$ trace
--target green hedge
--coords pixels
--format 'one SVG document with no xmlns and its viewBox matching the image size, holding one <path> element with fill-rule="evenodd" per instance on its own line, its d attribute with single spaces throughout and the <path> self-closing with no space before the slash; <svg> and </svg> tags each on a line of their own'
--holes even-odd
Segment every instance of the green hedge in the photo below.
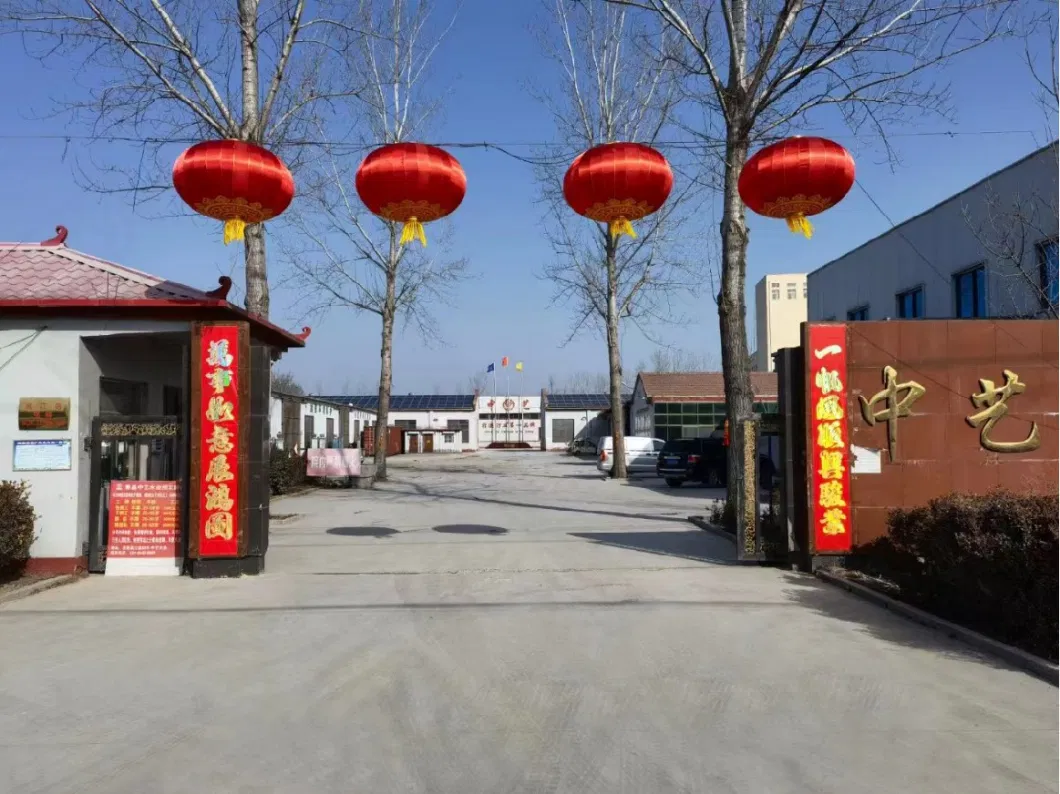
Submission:
<svg viewBox="0 0 1060 794">
<path fill-rule="evenodd" d="M 29 499 L 30 489 L 28 483 L 3 480 L 0 484 L 0 581 L 16 577 L 20 575 L 29 557 L 30 549 L 35 537 L 35 514 Z"/>
<path fill-rule="evenodd" d="M 286 493 L 305 484 L 306 480 L 306 462 L 303 456 L 274 447 L 271 451 L 269 465 L 269 480 L 272 495 L 278 495 Z"/>
<path fill-rule="evenodd" d="M 952 495 L 931 501 L 927 507 L 892 510 L 888 518 L 889 535 L 856 549 L 849 566 L 889 580 L 898 586 L 902 599 L 938 615 L 1056 662 L 1058 654 L 1058 496 L 1025 496 L 999 490 L 986 495 Z"/>
</svg>

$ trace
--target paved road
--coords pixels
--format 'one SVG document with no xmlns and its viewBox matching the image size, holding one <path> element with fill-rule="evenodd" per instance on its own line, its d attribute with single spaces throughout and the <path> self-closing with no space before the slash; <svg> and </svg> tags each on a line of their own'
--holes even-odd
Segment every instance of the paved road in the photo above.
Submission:
<svg viewBox="0 0 1060 794">
<path fill-rule="evenodd" d="M 293 516 L 275 525 L 266 576 L 235 581 L 127 580 L 99 577 L 0 607 L 0 791 L 104 794 L 270 792 L 436 792 L 440 794 L 543 792 L 910 794 L 1057 792 L 1056 689 L 826 586 L 780 571 L 731 565 L 732 548 L 682 520 L 711 494 L 701 490 L 601 482 L 590 465 L 542 453 L 401 459 L 392 482 L 377 492 L 330 491 L 279 500 L 272 510 Z"/>
</svg>

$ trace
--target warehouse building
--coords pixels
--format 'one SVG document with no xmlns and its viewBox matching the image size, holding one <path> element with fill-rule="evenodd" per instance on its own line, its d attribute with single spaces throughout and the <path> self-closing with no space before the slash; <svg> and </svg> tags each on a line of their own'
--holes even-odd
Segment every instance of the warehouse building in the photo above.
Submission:
<svg viewBox="0 0 1060 794">
<path fill-rule="evenodd" d="M 637 377 L 630 409 L 633 435 L 668 440 L 682 438 L 707 437 L 723 432 L 727 409 L 724 392 L 724 377 L 718 372 L 680 373 L 656 373 L 642 372 Z M 776 414 L 778 409 L 777 377 L 775 373 L 751 372 L 751 379 L 755 402 L 754 411 L 760 414 Z"/>
<path fill-rule="evenodd" d="M 810 273 L 808 317 L 812 321 L 855 321 L 891 319 L 998 318 L 1056 317 L 1057 298 L 1058 171 L 1057 144 L 1053 142 Z"/>
<path fill-rule="evenodd" d="M 389 424 L 405 430 L 405 450 L 411 452 L 436 451 L 465 451 L 479 448 L 479 423 L 476 416 L 478 395 L 394 395 L 390 397 Z M 370 415 L 373 423 L 378 409 L 378 395 L 329 395 L 314 398 L 325 403 L 346 405 Z"/>
<path fill-rule="evenodd" d="M 573 440 L 583 439 L 595 442 L 600 438 L 611 434 L 610 407 L 610 397 L 607 393 L 591 394 L 549 394 L 543 390 L 541 399 L 545 407 L 543 423 L 544 429 L 541 448 L 548 450 L 565 449 Z M 623 396 L 623 403 L 628 417 L 629 395 Z"/>
<path fill-rule="evenodd" d="M 269 419 L 271 443 L 274 447 L 291 451 L 321 448 L 360 446 L 361 432 L 375 422 L 375 412 L 353 406 L 319 398 L 273 391 L 271 395 Z"/>
</svg>

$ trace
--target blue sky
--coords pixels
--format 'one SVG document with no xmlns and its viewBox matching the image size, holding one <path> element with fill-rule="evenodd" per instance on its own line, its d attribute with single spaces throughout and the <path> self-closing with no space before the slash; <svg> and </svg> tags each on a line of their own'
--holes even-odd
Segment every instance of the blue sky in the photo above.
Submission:
<svg viewBox="0 0 1060 794">
<path fill-rule="evenodd" d="M 454 305 L 435 308 L 443 339 L 428 347 L 413 330 L 399 334 L 394 351 L 395 393 L 453 391 L 473 373 L 506 355 L 525 362 L 525 390 L 538 389 L 552 375 L 561 380 L 570 373 L 607 371 L 604 340 L 588 333 L 563 347 L 570 321 L 564 307 L 551 305 L 552 286 L 538 277 L 551 254 L 538 226 L 542 210 L 533 202 L 537 192 L 531 167 L 495 151 L 454 149 L 468 176 L 468 196 L 454 217 L 453 254 L 467 257 L 475 276 L 458 289 Z M 218 226 L 189 215 L 158 219 L 134 211 L 125 197 L 88 194 L 76 185 L 72 163 L 83 143 L 32 136 L 82 134 L 86 129 L 59 119 L 42 119 L 53 97 L 71 94 L 72 63 L 56 61 L 46 69 L 7 39 L 0 51 L 0 71 L 10 78 L 0 83 L 0 168 L 7 189 L 0 191 L 0 239 L 37 241 L 49 237 L 56 223 L 67 225 L 74 248 L 161 276 L 205 288 L 215 286 L 218 275 L 241 269 L 242 250 L 223 246 Z M 902 160 L 897 170 L 885 163 L 879 140 L 854 138 L 843 128 L 821 130 L 854 152 L 860 182 L 895 221 L 911 216 L 1046 143 L 1056 134 L 1056 119 L 1045 119 L 1035 100 L 1020 41 L 997 42 L 951 64 L 946 72 L 959 118 L 951 127 L 934 119 L 896 130 L 892 140 Z M 437 54 L 433 80 L 452 89 L 429 140 L 500 142 L 521 154 L 532 153 L 522 144 L 551 141 L 554 134 L 547 112 L 523 90 L 529 78 L 547 85 L 553 65 L 541 55 L 530 25 L 539 3 L 464 0 L 456 25 Z M 753 313 L 753 285 L 764 273 L 810 271 L 891 227 L 857 187 L 841 205 L 815 220 L 817 232 L 810 242 L 790 234 L 784 224 L 752 216 L 748 271 L 748 309 Z M 306 349 L 286 355 L 278 368 L 292 372 L 308 390 L 330 392 L 363 388 L 378 378 L 379 319 L 336 310 L 311 322 L 315 330 Z M 717 314 L 706 292 L 679 307 L 695 321 L 682 327 L 656 327 L 653 335 L 677 347 L 718 358 Z M 272 320 L 298 328 L 304 320 L 292 293 L 274 287 Z M 631 329 L 622 341 L 627 369 L 646 359 L 656 345 Z M 92 154 L 126 163 L 136 155 L 127 146 L 97 147 Z M 714 229 L 716 215 L 708 209 L 701 223 Z"/>
</svg>

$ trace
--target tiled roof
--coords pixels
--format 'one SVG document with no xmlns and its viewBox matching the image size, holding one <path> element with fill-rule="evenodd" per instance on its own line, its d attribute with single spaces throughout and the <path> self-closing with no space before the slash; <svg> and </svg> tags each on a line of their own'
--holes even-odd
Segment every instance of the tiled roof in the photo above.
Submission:
<svg viewBox="0 0 1060 794">
<path fill-rule="evenodd" d="M 86 300 L 122 302 L 140 300 L 171 300 L 214 301 L 218 299 L 189 286 L 165 280 L 76 251 L 63 245 L 0 243 L 0 300 L 50 301 L 55 300 Z"/>
<path fill-rule="evenodd" d="M 639 376 L 648 399 L 653 402 L 686 402 L 701 398 L 716 400 L 724 400 L 724 378 L 721 372 L 661 373 L 642 372 Z M 755 398 L 775 400 L 778 394 L 777 377 L 775 373 L 761 372 L 751 372 L 751 383 Z"/>
</svg>

